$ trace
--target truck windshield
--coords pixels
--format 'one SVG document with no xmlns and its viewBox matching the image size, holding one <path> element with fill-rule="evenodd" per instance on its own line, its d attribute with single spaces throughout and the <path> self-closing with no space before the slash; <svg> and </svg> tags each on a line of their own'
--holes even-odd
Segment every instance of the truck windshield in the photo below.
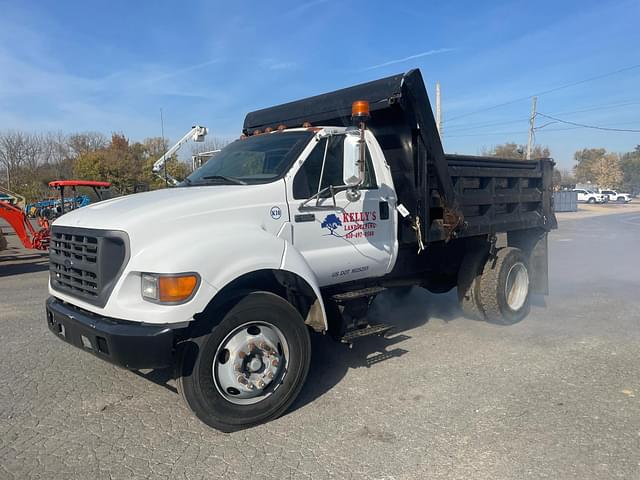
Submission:
<svg viewBox="0 0 640 480">
<path fill-rule="evenodd" d="M 283 176 L 313 136 L 314 132 L 302 131 L 293 132 L 277 132 L 259 135 L 235 141 L 224 148 L 204 165 L 189 175 L 182 185 L 187 186 L 209 184 L 241 184 L 268 183 Z"/>
</svg>

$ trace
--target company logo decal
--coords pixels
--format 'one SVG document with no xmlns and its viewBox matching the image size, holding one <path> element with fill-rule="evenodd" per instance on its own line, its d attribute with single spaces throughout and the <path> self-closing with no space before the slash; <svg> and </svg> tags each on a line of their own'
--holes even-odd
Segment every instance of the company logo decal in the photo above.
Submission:
<svg viewBox="0 0 640 480">
<path fill-rule="evenodd" d="M 343 238 L 350 239 L 367 237 L 371 237 L 375 236 L 375 230 L 377 227 L 377 211 L 356 212 L 344 212 L 339 216 L 335 214 L 331 214 L 327 215 L 321 224 L 321 228 L 329 230 L 329 233 L 324 234 Z"/>
<path fill-rule="evenodd" d="M 329 233 L 326 235 L 341 236 L 336 233 L 337 228 L 343 226 L 341 221 L 335 214 L 331 214 L 326 216 L 325 220 L 321 224 L 321 228 L 325 228 L 329 230 Z"/>
</svg>

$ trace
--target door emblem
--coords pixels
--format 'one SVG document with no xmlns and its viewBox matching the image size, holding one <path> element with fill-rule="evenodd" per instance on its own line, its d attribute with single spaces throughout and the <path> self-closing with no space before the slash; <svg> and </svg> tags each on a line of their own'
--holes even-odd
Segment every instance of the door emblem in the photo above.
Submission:
<svg viewBox="0 0 640 480">
<path fill-rule="evenodd" d="M 281 208 L 277 206 L 273 206 L 270 210 L 270 216 L 274 219 L 276 220 L 281 218 L 282 214 Z"/>
</svg>

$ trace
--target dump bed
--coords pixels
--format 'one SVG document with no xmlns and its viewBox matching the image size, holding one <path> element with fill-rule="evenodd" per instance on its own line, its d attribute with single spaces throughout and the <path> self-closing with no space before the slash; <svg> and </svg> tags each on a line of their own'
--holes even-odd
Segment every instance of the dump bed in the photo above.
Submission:
<svg viewBox="0 0 640 480">
<path fill-rule="evenodd" d="M 526 228 L 541 227 L 547 230 L 557 227 L 555 216 L 552 210 L 552 179 L 554 162 L 549 159 L 521 160 L 446 154 L 448 170 L 456 194 L 462 208 L 464 222 L 460 235 L 465 236 L 512 231 Z"/>
<path fill-rule="evenodd" d="M 252 112 L 246 116 L 243 131 L 247 134 L 270 127 L 274 129 L 283 124 L 289 127 L 298 127 L 307 121 L 316 126 L 351 126 L 351 103 L 356 100 L 368 100 L 372 117 L 366 124 L 376 137 L 390 166 L 399 200 L 409 211 L 412 217 L 420 219 L 423 237 L 432 242 L 477 235 L 532 228 L 554 229 L 555 223 L 551 202 L 552 195 L 551 184 L 553 161 L 549 159 L 523 161 L 444 154 L 422 76 L 419 70 L 412 70 L 405 74 L 401 74 L 281 105 Z M 411 225 L 405 223 L 400 226 L 399 239 L 401 243 L 411 243 L 417 241 Z"/>
</svg>

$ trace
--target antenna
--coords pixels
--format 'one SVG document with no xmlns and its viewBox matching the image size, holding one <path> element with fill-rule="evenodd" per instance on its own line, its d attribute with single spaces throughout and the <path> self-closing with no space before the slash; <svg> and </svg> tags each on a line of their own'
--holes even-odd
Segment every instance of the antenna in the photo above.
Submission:
<svg viewBox="0 0 640 480">
<path fill-rule="evenodd" d="M 162 143 L 163 151 L 163 155 L 166 154 L 166 146 L 164 134 L 163 112 L 162 108 L 160 108 L 161 131 Z M 165 187 L 169 188 L 168 187 L 169 183 L 168 181 L 167 166 L 167 162 L 165 162 L 164 165 L 164 169 Z"/>
<path fill-rule="evenodd" d="M 441 92 L 440 83 L 438 80 L 436 83 L 436 124 L 440 139 L 442 141 L 443 134 L 442 129 L 442 121 L 441 98 Z"/>
</svg>

